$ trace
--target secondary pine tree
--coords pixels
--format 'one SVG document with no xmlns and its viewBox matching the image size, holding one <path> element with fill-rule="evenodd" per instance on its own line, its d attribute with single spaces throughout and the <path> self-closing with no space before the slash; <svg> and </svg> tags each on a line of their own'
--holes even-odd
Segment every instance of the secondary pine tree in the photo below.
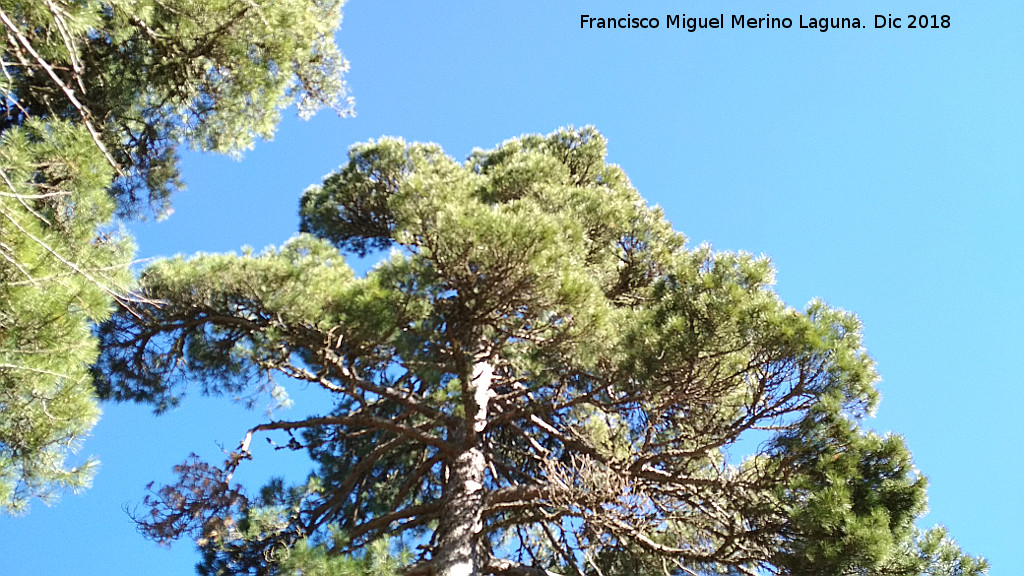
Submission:
<svg viewBox="0 0 1024 576">
<path fill-rule="evenodd" d="M 340 573 L 389 549 L 400 555 L 379 572 L 449 576 L 488 574 L 755 574 L 758 570 L 795 575 L 916 574 L 945 567 L 957 574 L 980 574 L 985 563 L 964 555 L 939 531 L 917 535 L 912 523 L 924 508 L 925 486 L 900 438 L 865 432 L 858 423 L 878 402 L 873 364 L 862 347 L 858 318 L 814 300 L 802 311 L 786 306 L 771 289 L 773 270 L 767 258 L 686 247 L 684 237 L 638 195 L 621 169 L 605 162 L 605 140 L 587 127 L 518 138 L 457 163 L 436 146 L 389 139 L 353 146 L 346 165 L 306 192 L 301 203 L 303 235 L 258 255 L 201 255 L 158 262 L 140 276 L 142 295 L 151 305 L 120 313 L 102 327 L 103 354 L 95 375 L 103 396 L 171 408 L 191 384 L 208 394 L 236 395 L 261 390 L 275 373 L 322 387 L 335 401 L 320 413 L 261 423 L 244 433 L 239 448 L 221 466 L 191 458 L 177 468 L 181 482 L 152 492 L 140 526 L 159 542 L 190 534 L 204 550 L 203 575 Z M 230 482 L 234 472 L 249 457 L 252 438 L 264 435 L 290 450 L 307 451 L 315 466 L 306 482 L 291 487 L 277 480 L 256 494 Z M 385 259 L 363 276 L 347 266 L 344 255 L 385 254 Z M 743 438 L 764 438 L 755 453 L 741 459 Z"/>
<path fill-rule="evenodd" d="M 178 146 L 235 153 L 272 134 L 283 107 L 296 102 L 303 114 L 327 105 L 345 113 L 350 106 L 341 77 L 347 65 L 332 41 L 339 20 L 341 0 L 287 0 L 271 2 L 239 2 L 224 0 L 0 0 L 0 23 L 5 38 L 0 63 L 0 331 L 0 511 L 20 512 L 33 497 L 51 498 L 63 488 L 80 488 L 88 483 L 93 462 L 69 464 L 67 458 L 99 414 L 87 372 L 98 351 L 89 323 L 108 318 L 114 299 L 126 294 L 131 281 L 132 242 L 113 223 L 113 215 L 166 214 L 171 193 L 181 186 L 178 170 Z"/>
</svg>

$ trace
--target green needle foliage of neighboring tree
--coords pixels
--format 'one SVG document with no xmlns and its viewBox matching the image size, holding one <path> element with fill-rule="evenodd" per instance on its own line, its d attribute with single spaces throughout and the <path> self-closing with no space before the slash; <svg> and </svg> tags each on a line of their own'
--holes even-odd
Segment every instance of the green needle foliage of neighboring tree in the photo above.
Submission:
<svg viewBox="0 0 1024 576">
<path fill-rule="evenodd" d="M 773 270 L 766 258 L 685 247 L 685 239 L 633 189 L 622 169 L 605 163 L 605 140 L 588 128 L 521 137 L 457 163 L 435 146 L 388 139 L 354 146 L 348 163 L 301 199 L 303 235 L 260 255 L 202 255 L 159 262 L 141 274 L 141 296 L 151 304 L 118 313 L 100 329 L 104 352 L 94 374 L 103 397 L 152 403 L 159 412 L 175 405 L 191 383 L 207 394 L 239 395 L 272 388 L 275 374 L 311 383 L 334 395 L 322 413 L 256 424 L 222 466 L 191 458 L 176 469 L 181 481 L 153 492 L 140 523 L 146 535 L 164 542 L 189 534 L 205 552 L 201 575 L 341 574 L 396 571 L 394 563 L 370 571 L 365 564 L 391 549 L 403 574 L 755 574 L 759 571 L 797 575 L 984 573 L 984 562 L 965 555 L 939 530 L 918 535 L 912 522 L 925 510 L 925 486 L 900 438 L 864 431 L 858 423 L 878 403 L 873 363 L 863 350 L 857 317 L 814 301 L 802 312 L 786 306 L 771 289 Z M 277 480 L 255 495 L 230 482 L 256 434 L 276 436 L 278 446 L 308 453 L 316 467 L 305 482 L 291 487 Z M 384 250 L 391 254 L 362 277 L 347 265 L 342 252 L 363 256 Z M 741 459 L 753 436 L 765 439 L 753 455 Z"/>
<path fill-rule="evenodd" d="M 178 146 L 235 153 L 272 134 L 283 107 L 296 102 L 304 115 L 324 106 L 346 113 L 350 106 L 341 77 L 347 65 L 333 43 L 342 0 L 293 0 L 245 2 L 225 0 L 0 0 L 0 21 L 4 42 L 0 72 L 0 511 L 20 512 L 32 497 L 52 498 L 60 489 L 86 486 L 93 464 L 68 465 L 65 459 L 99 416 L 87 370 L 98 352 L 89 324 L 109 317 L 112 302 L 130 289 L 132 241 L 114 225 L 114 215 L 168 214 L 170 194 L 179 187 Z"/>
</svg>

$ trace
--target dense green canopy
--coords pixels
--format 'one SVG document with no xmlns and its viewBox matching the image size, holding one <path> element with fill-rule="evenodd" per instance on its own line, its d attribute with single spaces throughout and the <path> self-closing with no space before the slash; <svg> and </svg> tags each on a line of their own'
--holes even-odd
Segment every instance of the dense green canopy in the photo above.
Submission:
<svg viewBox="0 0 1024 576">
<path fill-rule="evenodd" d="M 687 247 L 658 209 L 646 205 L 621 169 L 605 162 L 605 140 L 594 129 L 524 136 L 458 163 L 435 146 L 388 139 L 353 146 L 347 164 L 302 196 L 302 235 L 261 254 L 201 255 L 158 262 L 141 274 L 141 297 L 152 303 L 119 313 L 102 327 L 103 354 L 95 372 L 102 396 L 168 409 L 195 383 L 206 393 L 233 395 L 278 387 L 281 375 L 318 385 L 335 398 L 321 413 L 256 425 L 222 466 L 191 459 L 179 466 L 180 482 L 151 493 L 141 527 L 159 542 L 190 534 L 205 551 L 201 574 L 346 574 L 356 570 L 413 574 L 755 574 L 758 570 L 795 575 L 982 573 L 985 564 L 962 554 L 940 531 L 917 534 L 912 523 L 925 509 L 925 486 L 900 438 L 866 432 L 859 423 L 878 403 L 873 363 L 862 348 L 858 318 L 814 300 L 802 311 L 786 306 L 772 290 L 773 270 L 766 258 Z M 293 487 L 276 480 L 256 495 L 230 482 L 256 435 L 274 435 L 278 446 L 307 452 L 315 465 L 307 481 Z M 365 276 L 346 265 L 344 251 L 364 255 L 390 253 Z M 381 561 L 386 550 L 403 551 L 397 566 Z"/>
<path fill-rule="evenodd" d="M 130 240 L 113 223 L 113 215 L 167 214 L 171 192 L 180 186 L 177 146 L 234 153 L 273 133 L 282 108 L 296 101 L 302 114 L 327 105 L 345 114 L 350 106 L 341 77 L 347 65 L 332 42 L 343 0 L 288 0 L 241 3 L 225 0 L 0 0 L 3 48 L 0 70 L 0 201 L 0 510 L 20 511 L 32 496 L 51 497 L 58 488 L 85 486 L 91 463 L 70 467 L 64 459 L 99 415 L 86 370 L 98 353 L 89 325 L 108 317 L 113 300 L 127 293 L 132 278 L 127 268 L 133 252 Z"/>
</svg>

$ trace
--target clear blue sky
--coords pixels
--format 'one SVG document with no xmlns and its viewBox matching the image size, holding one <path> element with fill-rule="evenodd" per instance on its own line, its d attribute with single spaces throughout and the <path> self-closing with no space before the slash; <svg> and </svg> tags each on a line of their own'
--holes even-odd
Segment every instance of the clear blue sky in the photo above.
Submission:
<svg viewBox="0 0 1024 576">
<path fill-rule="evenodd" d="M 342 163 L 349 144 L 385 135 L 439 143 L 455 158 L 526 132 L 549 132 L 563 125 L 595 124 L 609 139 L 610 160 L 622 166 L 645 198 L 664 207 L 675 227 L 697 243 L 770 255 L 778 269 L 778 292 L 797 308 L 814 296 L 858 313 L 865 324 L 866 344 L 883 377 L 881 408 L 871 427 L 904 434 L 920 469 L 930 477 L 931 512 L 922 525 L 945 524 L 968 551 L 989 557 L 993 576 L 1024 575 L 1024 450 L 1024 370 L 1024 57 L 1024 2 L 926 0 L 770 2 L 579 1 L 529 2 L 350 0 L 338 41 L 353 65 L 348 79 L 357 101 L 358 118 L 287 119 L 274 142 L 261 143 L 242 160 L 189 154 L 183 165 L 189 189 L 175 198 L 176 212 L 167 222 L 134 226 L 142 257 L 279 245 L 297 231 L 297 201 L 302 190 Z M 144 406 L 110 406 L 81 453 L 103 461 L 93 488 L 81 495 L 67 495 L 53 508 L 37 503 L 24 519 L 0 518 L 0 575 L 191 575 L 196 556 L 188 541 L 163 550 L 138 535 L 122 509 L 141 503 L 146 482 L 170 480 L 170 468 L 194 451 L 216 462 L 220 446 L 235 447 L 246 429 L 263 416 L 220 401 L 194 399 L 172 414 L 155 419 Z M 735 14 L 789 16 L 796 22 L 790 30 L 580 30 L 580 14 L 654 16 L 686 12 L 690 17 Z M 873 14 L 950 14 L 952 27 L 942 30 L 874 30 Z M 799 16 L 858 16 L 869 29 L 821 32 L 797 29 Z M 248 477 L 258 480 L 282 470 L 301 475 L 302 465 L 272 454 L 249 466 Z M 294 391 L 298 403 L 288 417 L 297 417 L 324 399 Z"/>
</svg>

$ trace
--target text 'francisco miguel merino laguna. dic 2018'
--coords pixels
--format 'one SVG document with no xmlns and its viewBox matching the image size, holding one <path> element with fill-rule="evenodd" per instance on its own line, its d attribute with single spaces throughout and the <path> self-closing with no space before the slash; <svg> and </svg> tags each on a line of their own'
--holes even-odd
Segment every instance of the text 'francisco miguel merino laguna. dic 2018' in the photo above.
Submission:
<svg viewBox="0 0 1024 576">
<path fill-rule="evenodd" d="M 798 15 L 796 20 L 790 17 L 780 17 L 769 14 L 759 17 L 743 15 L 732 15 L 728 18 L 723 14 L 707 17 L 689 17 L 685 14 L 666 15 L 663 19 L 656 17 L 633 17 L 630 13 L 622 17 L 596 17 L 584 14 L 580 18 L 580 28 L 589 29 L 655 29 L 660 28 L 685 30 L 689 32 L 706 29 L 787 29 L 796 28 L 825 32 L 838 29 L 867 29 L 869 25 L 864 25 L 859 17 L 808 17 L 804 15 Z M 895 17 L 891 14 L 874 14 L 873 19 L 873 29 L 942 29 L 950 27 L 950 16 L 935 14 L 912 14 Z"/>
</svg>

